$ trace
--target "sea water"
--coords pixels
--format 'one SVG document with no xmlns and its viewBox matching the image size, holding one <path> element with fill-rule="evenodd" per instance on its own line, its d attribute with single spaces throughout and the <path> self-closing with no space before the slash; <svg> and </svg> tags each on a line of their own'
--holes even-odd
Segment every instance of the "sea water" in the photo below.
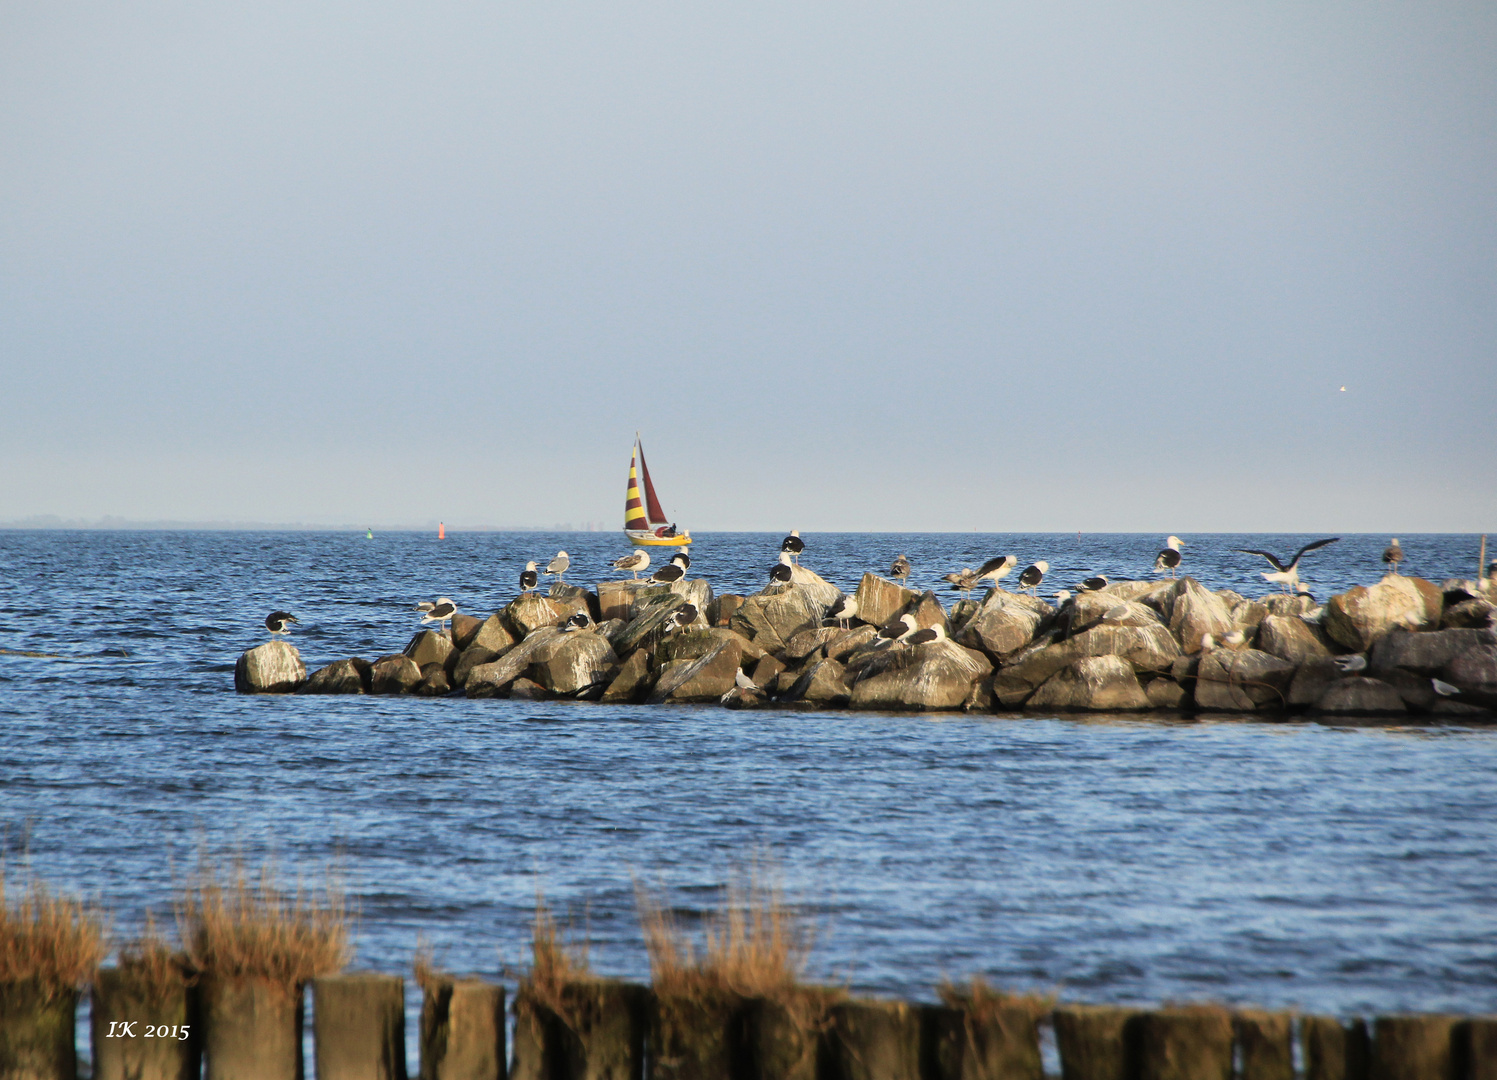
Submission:
<svg viewBox="0 0 1497 1080">
<path fill-rule="evenodd" d="M 940 980 L 982 975 L 995 985 L 1088 1002 L 1210 1000 L 1338 1013 L 1408 1010 L 1497 1011 L 1497 732 L 1480 728 L 938 714 L 904 715 L 443 699 L 235 695 L 231 671 L 240 652 L 265 640 L 264 614 L 281 607 L 300 618 L 291 636 L 310 669 L 341 657 L 399 652 L 418 626 L 412 603 L 444 594 L 479 616 L 511 599 L 522 563 L 568 549 L 578 585 L 616 578 L 606 562 L 628 550 L 614 534 L 376 534 L 0 531 L 0 648 L 57 654 L 54 658 L 0 655 L 0 823 L 7 866 L 102 901 L 124 937 L 152 910 L 169 925 L 172 899 L 203 852 L 221 862 L 275 860 L 286 882 L 317 881 L 334 865 L 357 912 L 355 967 L 408 974 L 419 941 L 430 943 L 441 967 L 499 978 L 523 965 L 538 891 L 587 948 L 595 971 L 644 981 L 649 973 L 634 901 L 637 884 L 662 892 L 689 928 L 756 859 L 768 866 L 816 928 L 808 975 L 867 993 L 931 1000 Z M 803 562 L 845 589 L 907 553 L 916 587 L 937 587 L 940 574 L 1003 553 L 1051 562 L 1042 596 L 1092 573 L 1149 578 L 1159 536 L 807 535 Z M 1236 547 L 1291 552 L 1313 536 L 1186 536 L 1183 568 L 1211 587 L 1264 595 L 1263 562 Z M 700 534 L 692 568 L 722 593 L 757 590 L 778 553 L 779 534 Z M 1320 596 L 1380 577 L 1384 537 L 1349 537 L 1306 558 L 1302 574 Z M 1475 572 L 1476 537 L 1404 537 L 1405 570 L 1438 580 Z"/>
</svg>

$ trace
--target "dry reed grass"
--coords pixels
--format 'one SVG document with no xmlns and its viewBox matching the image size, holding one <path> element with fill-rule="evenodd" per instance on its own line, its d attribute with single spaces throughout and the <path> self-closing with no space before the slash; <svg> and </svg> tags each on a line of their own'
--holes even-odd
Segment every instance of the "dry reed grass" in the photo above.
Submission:
<svg viewBox="0 0 1497 1080">
<path fill-rule="evenodd" d="M 566 985 L 593 979 L 586 942 L 579 947 L 565 941 L 542 894 L 537 891 L 535 917 L 532 924 L 531 965 L 521 978 L 521 989 L 533 999 L 565 1019 L 568 1013 L 564 992 Z"/>
<path fill-rule="evenodd" d="M 191 960 L 182 947 L 169 941 L 156 925 L 154 915 L 148 911 L 145 926 L 141 933 L 120 946 L 118 961 L 119 978 L 128 993 L 158 1005 L 197 981 L 197 973 Z"/>
<path fill-rule="evenodd" d="M 661 897 L 636 883 L 636 901 L 648 951 L 653 984 L 659 992 L 694 996 L 725 992 L 741 996 L 780 999 L 795 997 L 815 936 L 801 913 L 786 901 L 782 889 L 772 876 L 758 868 L 730 883 L 718 908 L 706 917 L 703 930 L 704 948 L 699 956 L 691 938 Z"/>
<path fill-rule="evenodd" d="M 236 862 L 227 879 L 205 859 L 180 898 L 177 921 L 192 965 L 208 978 L 235 981 L 259 977 L 290 992 L 315 977 L 340 972 L 350 960 L 349 921 L 344 895 L 330 877 L 320 890 L 310 892 L 299 885 L 292 893 L 280 888 L 272 864 L 261 866 L 258 883 L 253 885 L 242 863 Z"/>
<path fill-rule="evenodd" d="M 0 864 L 0 983 L 30 983 L 38 987 L 45 1000 L 69 990 L 76 990 L 92 978 L 106 952 L 104 918 L 101 910 L 78 899 L 53 895 L 41 881 L 28 875 L 21 887 L 19 899 L 13 902 L 8 891 L 5 869 Z"/>
<path fill-rule="evenodd" d="M 1013 994 L 994 988 L 981 976 L 974 976 L 967 985 L 960 985 L 944 979 L 938 989 L 938 994 L 943 1003 L 951 1008 L 963 1010 L 977 1022 L 1000 1020 L 1017 1012 L 1028 1016 L 1031 1021 L 1037 1021 L 1053 1010 L 1057 1000 L 1055 995 L 1032 994 Z"/>
</svg>

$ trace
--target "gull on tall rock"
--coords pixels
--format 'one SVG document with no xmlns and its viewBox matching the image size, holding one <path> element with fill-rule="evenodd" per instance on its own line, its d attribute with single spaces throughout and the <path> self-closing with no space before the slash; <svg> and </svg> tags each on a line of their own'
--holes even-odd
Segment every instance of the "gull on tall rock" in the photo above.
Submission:
<svg viewBox="0 0 1497 1080">
<path fill-rule="evenodd" d="M 422 624 L 439 623 L 445 631 L 445 625 L 457 611 L 454 603 L 448 597 L 440 597 L 429 611 L 422 613 L 421 620 Z"/>
<path fill-rule="evenodd" d="M 1261 576 L 1267 581 L 1279 583 L 1285 592 L 1298 592 L 1300 584 L 1298 568 L 1301 559 L 1306 553 L 1339 541 L 1340 538 L 1327 538 L 1310 543 L 1301 548 L 1287 564 L 1268 551 L 1253 549 L 1237 549 L 1240 553 L 1252 554 L 1264 557 L 1274 568 L 1274 572 L 1263 572 Z"/>
<path fill-rule="evenodd" d="M 532 560 L 527 562 L 524 569 L 519 576 L 519 586 L 522 592 L 532 591 L 537 587 L 538 581 L 537 562 Z"/>
<path fill-rule="evenodd" d="M 677 631 L 690 626 L 696 620 L 699 612 L 697 606 L 689 602 L 674 610 L 667 618 L 664 625 L 665 632 Z"/>
<path fill-rule="evenodd" d="M 685 556 L 677 555 L 672 558 L 671 562 L 657 569 L 649 578 L 649 582 L 656 584 L 670 584 L 683 579 L 685 572 L 685 565 L 680 561 Z"/>
<path fill-rule="evenodd" d="M 638 580 L 639 573 L 649 567 L 651 559 L 649 553 L 643 550 L 638 550 L 614 560 L 612 564 L 616 570 L 632 573 L 634 580 Z"/>
<path fill-rule="evenodd" d="M 547 565 L 545 572 L 548 575 L 557 577 L 558 581 L 564 583 L 564 575 L 570 565 L 570 558 L 564 550 L 560 550 L 557 554 Z"/>
<path fill-rule="evenodd" d="M 780 551 L 793 557 L 798 566 L 798 555 L 804 551 L 804 543 L 801 538 L 798 530 L 792 530 L 790 534 L 783 539 Z"/>
<path fill-rule="evenodd" d="M 825 618 L 836 620 L 842 628 L 847 629 L 851 620 L 856 617 L 858 609 L 856 596 L 843 594 L 825 613 Z"/>
<path fill-rule="evenodd" d="M 1382 556 L 1382 560 L 1389 568 L 1389 573 L 1397 575 L 1400 571 L 1400 565 L 1404 558 L 1404 552 L 1400 545 L 1399 538 L 1391 538 L 1390 544 L 1385 550 Z"/>
<path fill-rule="evenodd" d="M 778 585 L 789 584 L 793 577 L 789 552 L 782 552 L 776 565 L 770 568 L 769 575 L 771 584 Z"/>
<path fill-rule="evenodd" d="M 894 559 L 890 568 L 891 577 L 899 580 L 905 586 L 911 571 L 911 564 L 905 555 L 901 554 Z"/>
<path fill-rule="evenodd" d="M 1154 572 L 1170 571 L 1172 578 L 1176 576 L 1175 572 L 1181 561 L 1181 553 L 1179 549 L 1185 544 L 1177 537 L 1172 535 L 1167 538 L 1164 548 L 1158 554 L 1154 563 Z"/>
<path fill-rule="evenodd" d="M 1049 568 L 1048 561 L 1040 560 L 1025 569 L 1020 575 L 1019 581 L 1021 585 L 1037 595 L 1037 590 Z"/>
<path fill-rule="evenodd" d="M 296 618 L 288 612 L 278 610 L 269 614 L 264 621 L 265 628 L 273 635 L 284 635 L 290 633 L 288 624 L 299 622 Z"/>
<path fill-rule="evenodd" d="M 897 643 L 911 647 L 944 639 L 946 635 L 942 625 L 936 624 L 926 628 L 913 630 L 900 638 Z"/>
<path fill-rule="evenodd" d="M 1086 578 L 1079 585 L 1079 591 L 1099 591 L 1107 587 L 1109 579 L 1104 575 L 1097 575 Z"/>
<path fill-rule="evenodd" d="M 943 580 L 950 583 L 953 591 L 959 591 L 969 597 L 971 592 L 976 586 L 978 580 L 976 571 L 965 567 L 961 570 L 943 575 Z"/>
<path fill-rule="evenodd" d="M 975 581 L 979 582 L 985 579 L 991 579 L 996 587 L 1000 580 L 1009 574 L 1017 564 L 1017 557 L 1013 555 L 1007 555 L 988 560 L 978 570 L 975 576 Z"/>
</svg>

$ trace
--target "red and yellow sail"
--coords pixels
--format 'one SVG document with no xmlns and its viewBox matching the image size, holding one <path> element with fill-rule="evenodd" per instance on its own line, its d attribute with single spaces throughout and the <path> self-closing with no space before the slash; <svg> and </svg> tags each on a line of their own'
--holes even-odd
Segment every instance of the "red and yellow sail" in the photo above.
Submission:
<svg viewBox="0 0 1497 1080">
<path fill-rule="evenodd" d="M 624 527 L 634 545 L 683 546 L 691 542 L 689 534 L 672 535 L 666 527 L 670 523 L 663 510 L 651 479 L 641 444 L 637 436 L 630 463 L 626 496 Z"/>
<path fill-rule="evenodd" d="M 636 461 L 640 456 L 638 445 L 631 456 L 626 497 L 624 529 L 629 530 L 649 530 L 649 525 L 641 498 Z"/>
</svg>

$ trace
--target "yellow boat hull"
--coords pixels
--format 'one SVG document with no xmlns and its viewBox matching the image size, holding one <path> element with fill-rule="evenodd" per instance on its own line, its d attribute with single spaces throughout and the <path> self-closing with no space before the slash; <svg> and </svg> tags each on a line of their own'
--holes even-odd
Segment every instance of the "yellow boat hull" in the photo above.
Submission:
<svg viewBox="0 0 1497 1080">
<path fill-rule="evenodd" d="M 689 545 L 692 541 L 689 534 L 683 534 L 672 537 L 659 537 L 650 532 L 638 530 L 625 530 L 632 545 L 638 546 L 680 547 Z"/>
</svg>

